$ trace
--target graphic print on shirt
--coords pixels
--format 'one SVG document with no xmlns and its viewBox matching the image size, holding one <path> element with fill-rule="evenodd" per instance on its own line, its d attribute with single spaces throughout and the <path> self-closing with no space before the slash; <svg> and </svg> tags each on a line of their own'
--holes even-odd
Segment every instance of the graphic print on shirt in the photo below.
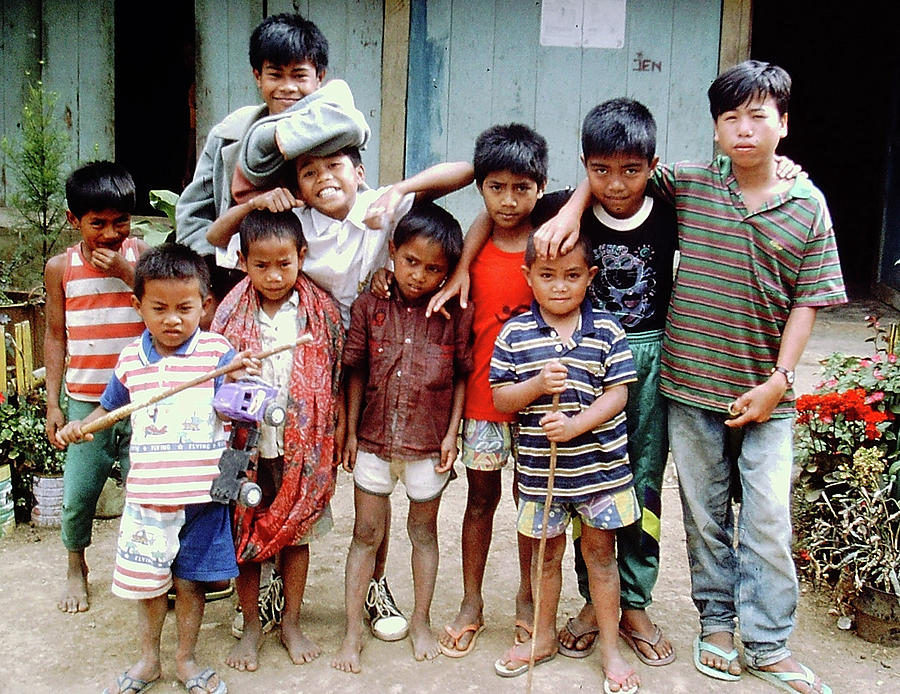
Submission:
<svg viewBox="0 0 900 694">
<path fill-rule="evenodd" d="M 652 261 L 654 253 L 652 246 L 644 244 L 633 250 L 624 245 L 612 244 L 601 244 L 594 250 L 594 263 L 599 269 L 590 289 L 594 303 L 614 315 L 625 329 L 636 326 L 654 315 L 654 300 L 657 281 Z"/>
</svg>

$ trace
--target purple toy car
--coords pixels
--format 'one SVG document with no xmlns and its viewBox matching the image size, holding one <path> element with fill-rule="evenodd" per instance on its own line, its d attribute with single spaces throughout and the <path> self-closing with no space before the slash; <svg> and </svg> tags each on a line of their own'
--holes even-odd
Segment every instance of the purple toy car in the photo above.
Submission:
<svg viewBox="0 0 900 694">
<path fill-rule="evenodd" d="M 272 426 L 277 426 L 283 423 L 285 419 L 285 410 L 274 402 L 279 390 L 263 380 L 256 378 L 250 378 L 224 384 L 214 396 L 213 407 L 220 415 L 231 420 L 252 423 L 258 423 L 263 422 Z"/>
</svg>

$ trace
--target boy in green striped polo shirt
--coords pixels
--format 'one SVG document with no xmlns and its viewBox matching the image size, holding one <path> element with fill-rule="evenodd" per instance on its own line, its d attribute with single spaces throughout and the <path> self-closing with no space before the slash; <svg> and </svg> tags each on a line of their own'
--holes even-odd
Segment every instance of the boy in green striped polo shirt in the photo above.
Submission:
<svg viewBox="0 0 900 694">
<path fill-rule="evenodd" d="M 790 487 L 794 406 L 793 371 L 811 333 L 817 309 L 846 301 L 831 219 L 822 193 L 805 177 L 783 180 L 776 173 L 775 148 L 787 132 L 787 115 L 791 77 L 780 67 L 752 59 L 728 69 L 713 82 L 708 92 L 716 139 L 723 154 L 709 163 L 683 163 L 658 168 L 652 180 L 662 195 L 676 202 L 681 257 L 666 325 L 660 388 L 669 401 L 669 435 L 680 484 L 692 584 L 692 597 L 700 615 L 701 632 L 694 642 L 694 663 L 698 670 L 720 680 L 738 680 L 742 672 L 733 632 L 739 624 L 747 671 L 783 689 L 801 692 L 832 692 L 812 671 L 795 660 L 785 644 L 793 628 L 798 586 L 790 550 Z M 564 233 L 547 233 L 544 250 L 571 245 Z M 738 531 L 737 548 L 732 541 L 736 522 Z M 740 500 L 738 517 L 732 498 Z"/>
</svg>

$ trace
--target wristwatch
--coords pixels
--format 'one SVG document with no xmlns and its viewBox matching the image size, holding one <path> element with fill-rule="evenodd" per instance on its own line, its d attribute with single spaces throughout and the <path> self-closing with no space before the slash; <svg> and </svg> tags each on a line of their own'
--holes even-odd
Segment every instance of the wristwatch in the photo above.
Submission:
<svg viewBox="0 0 900 694">
<path fill-rule="evenodd" d="M 782 374 L 785 378 L 788 386 L 789 387 L 793 386 L 795 378 L 795 371 L 787 369 L 781 366 L 776 365 L 771 369 L 770 374 L 773 375 L 777 372 Z"/>
</svg>

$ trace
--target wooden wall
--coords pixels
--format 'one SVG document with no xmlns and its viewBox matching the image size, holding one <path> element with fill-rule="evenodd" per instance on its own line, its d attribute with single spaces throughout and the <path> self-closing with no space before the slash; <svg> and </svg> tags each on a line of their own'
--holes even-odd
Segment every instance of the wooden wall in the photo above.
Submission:
<svg viewBox="0 0 900 694">
<path fill-rule="evenodd" d="M 406 154 L 407 175 L 443 160 L 471 159 L 474 140 L 480 131 L 495 123 L 519 121 L 533 126 L 548 140 L 551 157 L 549 190 L 575 185 L 582 175 L 579 132 L 582 119 L 591 107 L 607 99 L 625 94 L 647 104 L 658 122 L 657 150 L 663 162 L 708 157 L 712 154 L 711 126 L 705 92 L 718 69 L 721 0 L 627 0 L 625 47 L 619 49 L 575 48 L 540 45 L 541 3 L 512 0 L 482 0 L 476 17 L 468 0 L 412 0 Z M 449 197 L 447 204 L 466 226 L 481 206 L 480 197 L 472 186 Z"/>
</svg>

